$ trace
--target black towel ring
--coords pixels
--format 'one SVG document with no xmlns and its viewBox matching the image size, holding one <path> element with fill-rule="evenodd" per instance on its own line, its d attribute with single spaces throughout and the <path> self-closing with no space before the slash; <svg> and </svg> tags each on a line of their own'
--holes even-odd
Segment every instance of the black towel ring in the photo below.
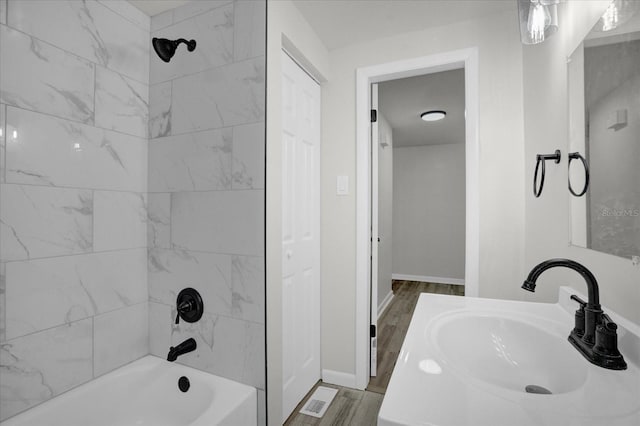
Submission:
<svg viewBox="0 0 640 426">
<path fill-rule="evenodd" d="M 561 159 L 561 154 L 560 150 L 556 150 L 554 154 L 538 154 L 536 157 L 536 165 L 534 174 L 533 187 L 534 196 L 537 198 L 541 195 L 544 186 L 545 174 L 545 164 L 546 160 L 553 160 L 557 165 Z M 538 172 L 541 164 L 541 175 L 539 189 L 537 186 L 538 176 Z"/>
<path fill-rule="evenodd" d="M 578 152 L 569 153 L 568 167 L 570 171 L 571 160 L 576 159 L 580 159 L 583 165 L 585 172 L 585 183 L 583 188 L 580 193 L 576 193 L 573 189 L 571 185 L 570 174 L 568 177 L 568 188 L 572 195 L 577 196 L 575 197 L 580 197 L 584 195 L 588 189 L 590 178 L 589 168 L 586 159 Z"/>
</svg>

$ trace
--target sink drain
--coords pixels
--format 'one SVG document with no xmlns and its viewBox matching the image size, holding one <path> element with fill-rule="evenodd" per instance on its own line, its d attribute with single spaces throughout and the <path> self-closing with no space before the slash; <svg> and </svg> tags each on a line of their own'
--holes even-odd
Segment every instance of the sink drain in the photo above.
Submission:
<svg viewBox="0 0 640 426">
<path fill-rule="evenodd" d="M 541 386 L 537 385 L 528 385 L 524 388 L 527 393 L 540 394 L 552 394 L 552 392 L 545 388 Z"/>
</svg>

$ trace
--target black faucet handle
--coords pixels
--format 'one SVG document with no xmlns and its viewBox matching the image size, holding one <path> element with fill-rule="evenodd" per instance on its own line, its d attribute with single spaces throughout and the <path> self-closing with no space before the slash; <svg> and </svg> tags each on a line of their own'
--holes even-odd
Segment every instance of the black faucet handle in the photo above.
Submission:
<svg viewBox="0 0 640 426">
<path fill-rule="evenodd" d="M 601 316 L 601 324 L 607 331 L 614 332 L 614 334 L 617 330 L 617 324 L 611 320 L 611 319 L 608 315 L 603 313 Z"/>
<path fill-rule="evenodd" d="M 583 301 L 581 298 L 574 294 L 575 295 L 571 295 L 570 299 L 575 301 L 579 303 L 580 305 L 580 310 L 584 310 L 587 304 L 587 302 Z"/>
<path fill-rule="evenodd" d="M 186 314 L 195 309 L 196 309 L 195 304 L 193 300 L 185 300 L 187 301 L 182 301 L 177 307 L 177 314 L 175 322 L 175 324 L 179 324 L 179 320 L 181 316 L 182 315 Z"/>
<path fill-rule="evenodd" d="M 575 311 L 574 326 L 573 333 L 581 339 L 584 334 L 585 330 L 585 308 L 587 304 L 582 299 L 575 295 L 571 295 L 571 299 L 576 301 L 580 304 L 579 309 Z"/>
</svg>

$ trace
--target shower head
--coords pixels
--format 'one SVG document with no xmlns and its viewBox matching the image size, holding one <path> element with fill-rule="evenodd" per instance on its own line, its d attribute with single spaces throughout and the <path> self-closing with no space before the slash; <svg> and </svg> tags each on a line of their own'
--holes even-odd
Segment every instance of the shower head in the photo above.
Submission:
<svg viewBox="0 0 640 426">
<path fill-rule="evenodd" d="M 184 43 L 187 45 L 187 49 L 191 52 L 195 50 L 196 44 L 196 40 L 191 40 L 189 41 L 184 39 L 172 40 L 167 39 L 163 38 L 152 38 L 152 44 L 154 49 L 157 54 L 163 61 L 168 63 L 171 59 L 175 53 L 177 47 L 180 43 Z"/>
</svg>

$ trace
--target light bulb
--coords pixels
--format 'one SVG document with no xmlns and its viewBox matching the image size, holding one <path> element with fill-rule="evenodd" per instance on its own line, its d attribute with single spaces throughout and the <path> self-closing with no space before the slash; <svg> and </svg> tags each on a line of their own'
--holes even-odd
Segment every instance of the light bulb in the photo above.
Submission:
<svg viewBox="0 0 640 426">
<path fill-rule="evenodd" d="M 614 29 L 618 26 L 619 20 L 619 16 L 618 9 L 615 3 L 611 3 L 603 15 L 602 18 L 603 25 L 602 26 L 602 31 L 609 31 Z"/>
<path fill-rule="evenodd" d="M 537 1 L 531 4 L 528 18 L 527 27 L 531 41 L 534 43 L 539 43 L 545 40 L 545 28 L 550 22 L 550 17 L 546 7 Z"/>
</svg>

